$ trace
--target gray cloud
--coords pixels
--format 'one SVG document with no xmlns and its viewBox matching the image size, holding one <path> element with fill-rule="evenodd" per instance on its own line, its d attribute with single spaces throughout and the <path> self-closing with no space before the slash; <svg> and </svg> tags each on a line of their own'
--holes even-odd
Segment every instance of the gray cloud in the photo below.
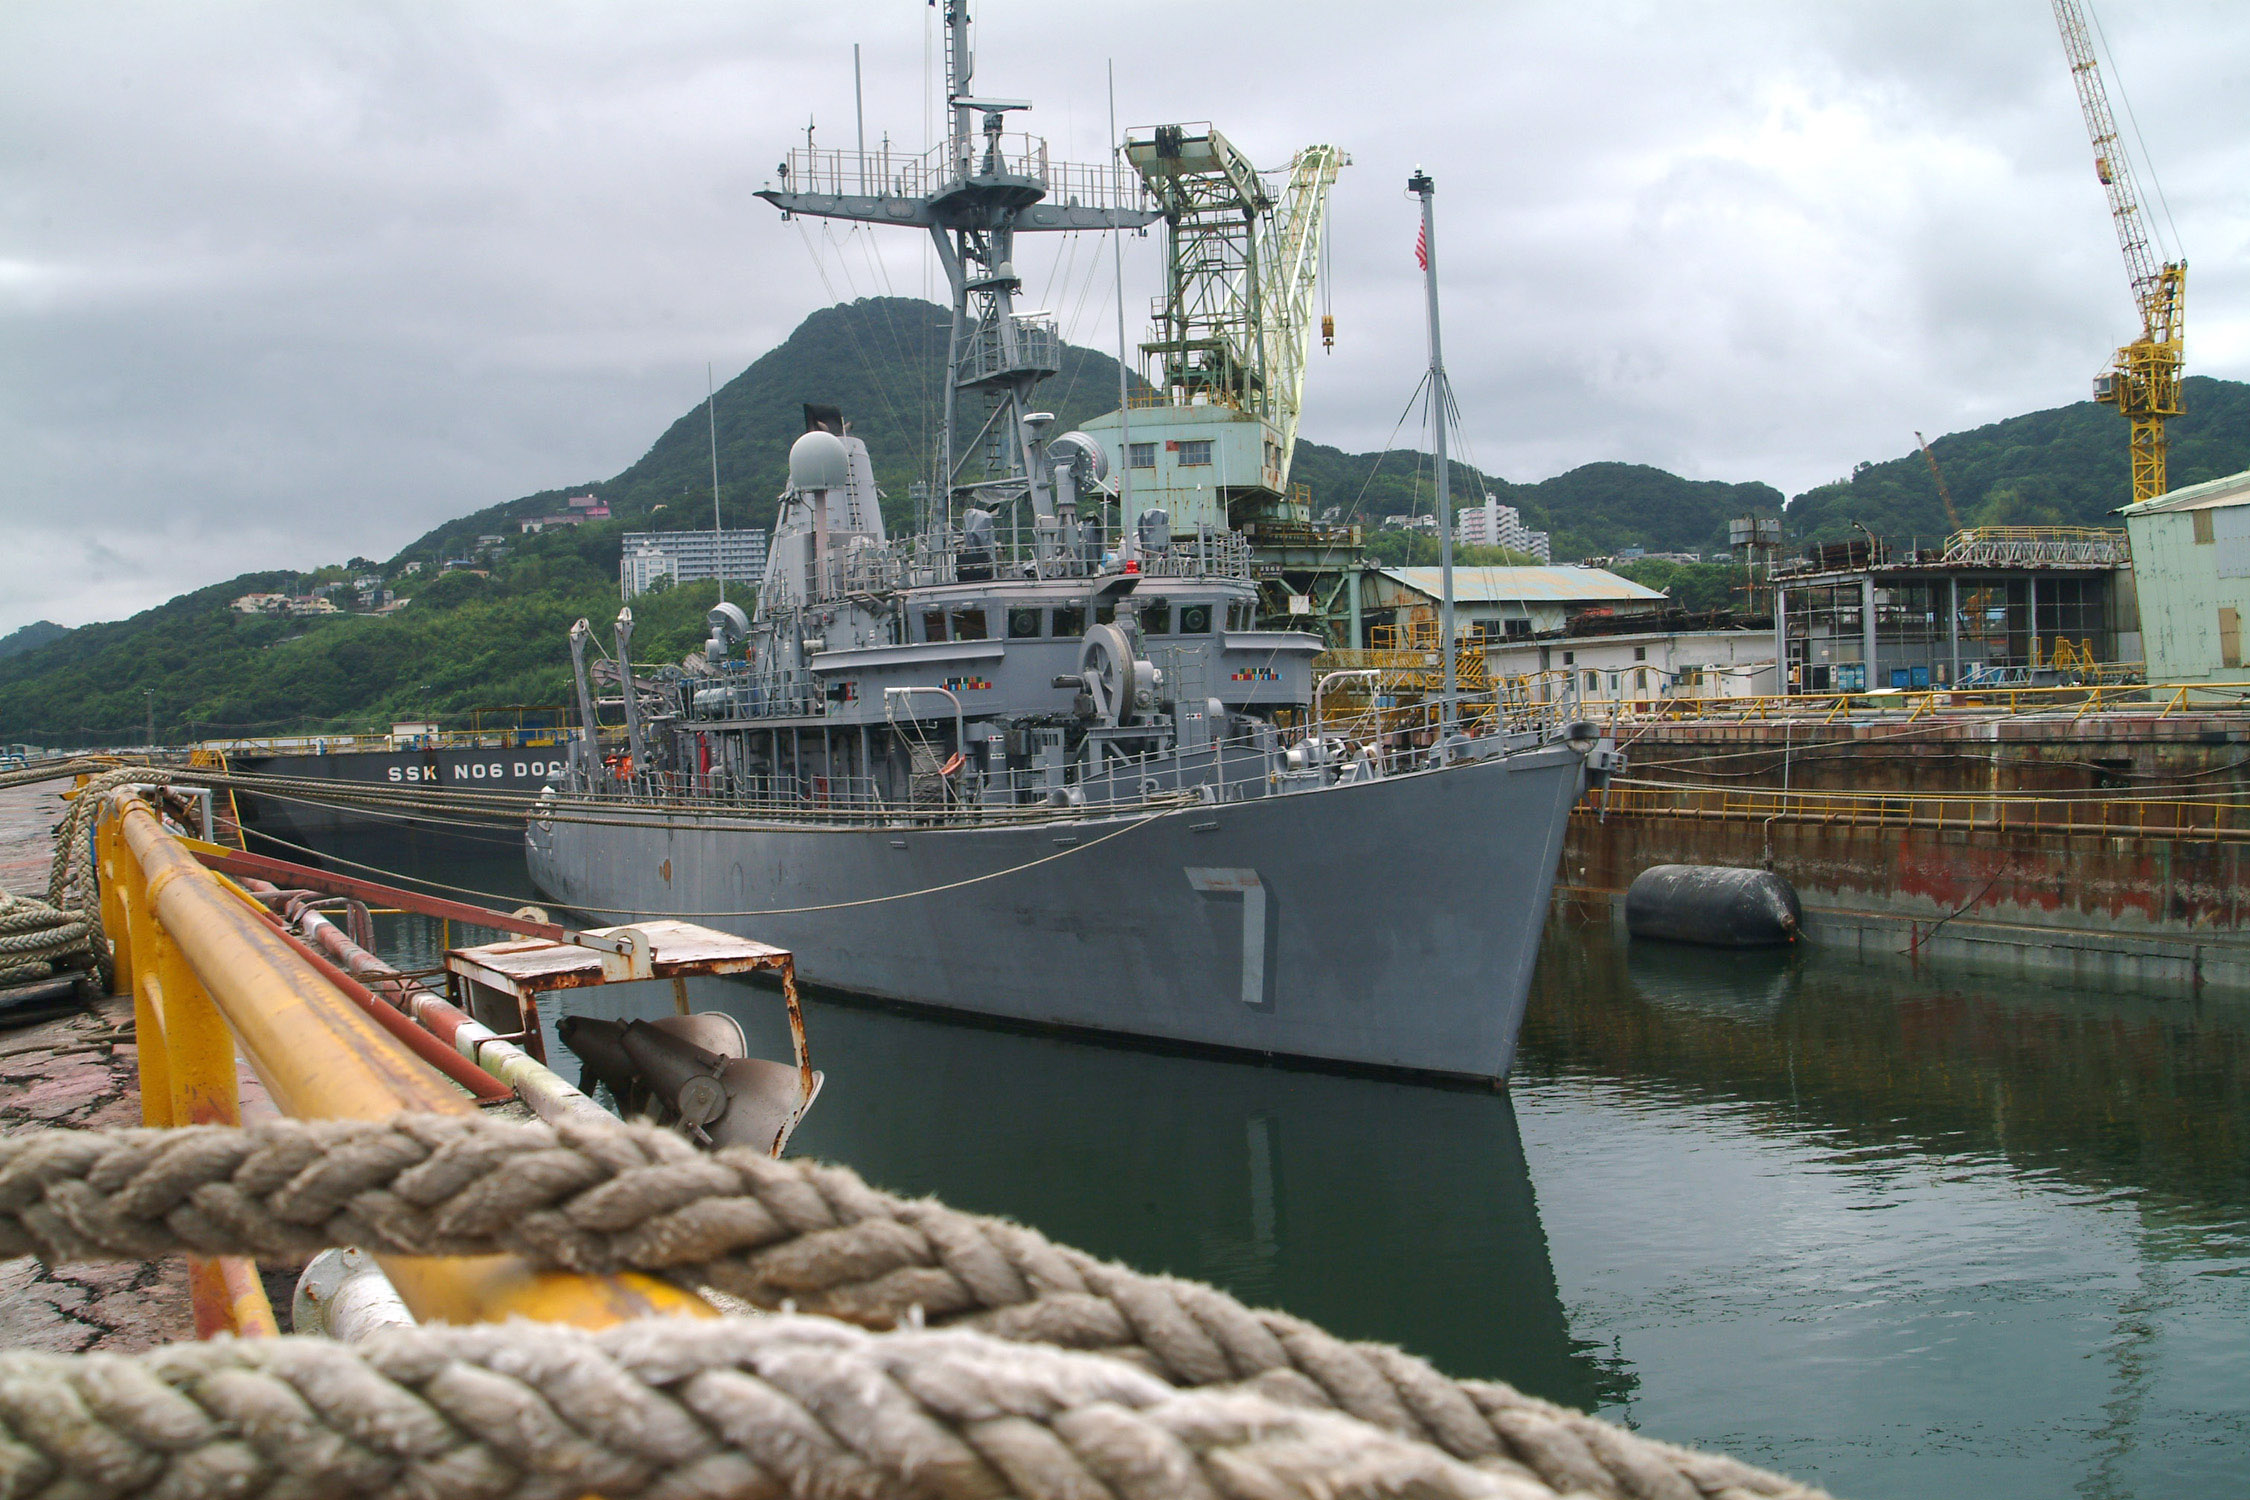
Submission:
<svg viewBox="0 0 2250 1500">
<path fill-rule="evenodd" d="M 864 44 L 870 136 L 918 148 L 932 112 L 923 72 L 931 12 L 916 4 L 772 5 L 71 4 L 28 0 L 0 10 L 0 455 L 0 624 L 113 617 L 244 569 L 386 554 L 434 522 L 517 494 L 614 473 L 702 393 L 704 361 L 736 371 L 832 296 L 928 290 L 931 274 L 913 237 L 784 225 L 750 195 L 810 115 L 824 145 L 851 138 L 850 43 Z M 1609 457 L 1799 489 L 1933 432 L 2075 399 L 2134 319 L 2045 4 L 1420 5 L 1241 3 L 1081 7 L 994 0 L 981 10 L 981 84 L 1039 100 L 1036 122 L 1062 155 L 1098 157 L 1106 137 L 1105 62 L 1115 58 L 1123 122 L 1211 118 L 1264 163 L 1323 138 L 1355 156 L 1336 193 L 1332 289 L 1341 345 L 1311 368 L 1305 431 L 1352 448 L 1384 442 L 1424 360 L 1406 173 L 1419 162 L 1438 176 L 1449 358 L 1476 461 L 1518 480 Z M 2250 142 L 2241 128 L 2250 10 L 2113 2 L 2103 18 L 2191 254 L 2191 368 L 2250 377 Z M 1026 271 L 1083 343 L 1113 340 L 1107 256 L 1083 242 Z M 1127 301 L 1135 326 L 1158 269 L 1154 240 L 1129 242 Z"/>
</svg>

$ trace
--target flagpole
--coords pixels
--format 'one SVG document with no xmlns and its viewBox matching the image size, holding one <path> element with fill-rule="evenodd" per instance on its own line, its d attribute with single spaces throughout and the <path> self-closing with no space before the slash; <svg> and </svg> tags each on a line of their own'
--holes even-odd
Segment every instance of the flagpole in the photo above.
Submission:
<svg viewBox="0 0 2250 1500">
<path fill-rule="evenodd" d="M 1450 759 L 1449 742 L 1454 733 L 1456 720 L 1457 670 L 1455 655 L 1455 593 L 1447 434 L 1448 392 L 1442 360 L 1434 224 L 1434 180 L 1418 167 L 1407 187 L 1420 198 L 1422 221 L 1416 252 L 1425 275 L 1430 357 L 1430 379 L 1436 473 L 1435 507 L 1441 551 L 1440 651 L 1443 662 L 1443 690 L 1440 708 L 1439 760 Z"/>
<path fill-rule="evenodd" d="M 718 602 L 725 603 L 724 533 L 723 516 L 720 507 L 719 472 L 715 424 L 715 379 L 711 364 L 707 361 L 707 414 L 709 425 L 710 451 L 714 499 L 714 558 Z"/>
</svg>

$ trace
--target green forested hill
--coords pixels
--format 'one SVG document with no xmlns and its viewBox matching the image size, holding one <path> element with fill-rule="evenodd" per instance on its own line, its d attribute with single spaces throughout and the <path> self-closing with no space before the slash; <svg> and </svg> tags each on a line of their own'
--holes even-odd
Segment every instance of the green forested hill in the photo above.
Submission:
<svg viewBox="0 0 2250 1500">
<path fill-rule="evenodd" d="M 466 573 L 426 581 L 408 609 L 390 617 L 343 615 L 288 618 L 233 613 L 228 603 L 241 593 L 301 590 L 320 575 L 253 573 L 179 597 L 125 621 L 85 626 L 36 651 L 0 661 L 0 740 L 58 747 L 141 743 L 146 709 L 153 708 L 158 740 L 173 744 L 209 738 L 380 728 L 399 718 L 434 718 L 464 726 L 472 710 L 509 704 L 563 704 L 571 693 L 567 629 L 581 615 L 592 619 L 605 637 L 618 606 L 614 539 L 562 530 L 530 537 L 485 580 Z M 698 644 L 716 588 L 706 582 L 635 599 L 635 659 L 675 660 Z"/>
<path fill-rule="evenodd" d="M 0 638 L 0 658 L 6 658 L 47 644 L 69 633 L 68 628 L 50 621 L 40 620 L 21 627 Z"/>
<path fill-rule="evenodd" d="M 1562 561 L 1637 545 L 1655 551 L 1724 549 L 1729 519 L 1751 513 L 1773 514 L 1784 503 L 1780 492 L 1766 484 L 1694 481 L 1648 466 L 1604 462 L 1586 465 L 1529 485 L 1477 474 L 1457 462 L 1452 469 L 1451 492 L 1456 505 L 1476 504 L 1483 493 L 1520 510 L 1528 527 L 1551 532 L 1553 558 Z M 1429 454 L 1406 450 L 1354 455 L 1316 443 L 1299 441 L 1292 478 L 1311 487 L 1316 513 L 1336 506 L 1340 516 L 1373 527 L 1386 515 L 1431 512 L 1434 501 L 1434 467 Z"/>
<path fill-rule="evenodd" d="M 788 448 L 804 430 L 802 407 L 807 403 L 837 406 L 867 444 L 891 523 L 910 519 L 909 485 L 922 476 L 942 418 L 942 375 L 951 314 L 916 298 L 871 298 L 814 312 L 783 342 L 717 390 L 714 404 L 720 475 L 720 510 L 728 527 L 769 527 L 785 477 Z M 559 509 L 564 494 L 596 493 L 631 530 L 699 529 L 713 524 L 710 417 L 700 402 L 673 423 L 642 458 L 613 478 L 527 497 L 445 524 L 409 545 L 396 560 L 438 560 L 484 533 L 513 532 L 518 521 Z M 1116 406 L 1117 364 L 1109 355 L 1066 344 L 1059 371 L 1039 392 L 1064 431 Z"/>
<path fill-rule="evenodd" d="M 2114 410 L 2089 401 L 2012 418 L 1933 440 L 1931 445 L 1966 525 L 2119 525 L 2112 512 L 2132 499 L 2126 423 Z M 1921 453 L 1911 450 L 1903 457 L 1858 465 L 1850 477 L 1794 497 L 1784 515 L 1789 543 L 1846 539 L 1855 521 L 1880 536 L 1932 543 L 1950 531 L 1938 490 Z M 2168 478 L 2172 486 L 2181 487 L 2250 469 L 2250 384 L 2189 376 L 2183 387 L 2185 414 L 2169 422 Z"/>
<path fill-rule="evenodd" d="M 185 595 L 130 619 L 52 634 L 34 625 L 0 643 L 0 740 L 62 746 L 138 742 L 150 689 L 162 740 L 373 727 L 402 716 L 460 719 L 479 706 L 562 701 L 568 690 L 567 627 L 582 614 L 604 624 L 615 614 L 621 533 L 708 526 L 712 505 L 707 417 L 698 403 L 618 476 L 499 504 L 431 531 L 382 565 L 361 557 L 311 574 L 254 573 Z M 947 314 L 917 299 L 868 299 L 815 312 L 785 341 L 718 390 L 721 501 L 729 525 L 768 525 L 805 401 L 839 406 L 869 444 L 893 520 L 901 519 L 937 416 Z M 1939 438 L 1934 446 L 1971 524 L 2114 524 L 2107 514 L 2127 498 L 2126 427 L 2114 412 L 2085 402 Z M 1627 548 L 1707 551 L 1723 547 L 1729 518 L 1778 508 L 1782 496 L 1765 483 L 1696 482 L 1647 466 L 1597 462 L 1530 484 L 1455 469 L 1453 493 L 1470 501 L 1488 491 L 1552 534 L 1558 561 Z M 1921 456 L 1911 450 L 1793 499 L 1784 514 L 1788 543 L 1844 537 L 1856 521 L 1881 534 L 1936 539 L 1946 524 Z M 1301 440 L 1294 477 L 1311 488 L 1314 506 L 1375 526 L 1384 515 L 1429 509 L 1433 479 L 1427 457 L 1408 450 L 1359 455 Z M 2250 468 L 2250 385 L 2194 377 L 2186 383 L 2187 415 L 2172 424 L 2171 477 L 2182 484 Z M 280 618 L 232 614 L 227 603 L 244 592 L 295 591 L 372 572 L 415 601 L 399 615 Z M 707 584 L 635 600 L 640 657 L 672 660 L 695 646 L 714 590 Z M 1066 429 L 1114 406 L 1117 365 L 1095 351 L 1073 348 L 1041 395 Z M 590 490 L 610 503 L 614 520 L 526 536 L 514 524 Z M 510 538 L 489 579 L 436 575 L 435 564 L 491 532 Z"/>
</svg>

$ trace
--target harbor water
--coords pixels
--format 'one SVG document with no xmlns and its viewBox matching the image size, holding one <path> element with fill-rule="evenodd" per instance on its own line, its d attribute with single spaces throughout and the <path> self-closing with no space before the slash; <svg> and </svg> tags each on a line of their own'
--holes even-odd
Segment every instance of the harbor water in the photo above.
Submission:
<svg viewBox="0 0 2250 1500">
<path fill-rule="evenodd" d="M 2250 1457 L 2250 1004 L 2175 994 L 2084 993 L 1799 950 L 1741 955 L 1645 944 L 1558 917 L 1549 927 L 1516 1075 L 1506 1090 L 1432 1086 L 1016 1032 L 812 996 L 807 1026 L 827 1086 L 791 1150 L 848 1164 L 879 1185 L 1013 1217 L 1105 1257 L 1215 1283 L 1353 1336 L 1394 1341 L 1461 1375 L 1494 1376 L 1669 1440 L 1712 1447 L 1864 1500 L 1942 1495 L 2131 1497 L 2242 1492 Z M 733 1012 L 767 1055 L 787 1056 L 778 994 L 749 983 L 695 981 L 694 1004 Z M 423 863 L 430 878 L 508 895 L 527 892 L 520 866 L 497 851 L 490 861 Z M 618 1017 L 670 1010 L 668 985 L 550 996 L 572 1011 Z M 386 918 L 385 947 L 428 959 L 436 931 Z M 353 849 L 368 862 L 412 869 L 412 849 Z"/>
</svg>

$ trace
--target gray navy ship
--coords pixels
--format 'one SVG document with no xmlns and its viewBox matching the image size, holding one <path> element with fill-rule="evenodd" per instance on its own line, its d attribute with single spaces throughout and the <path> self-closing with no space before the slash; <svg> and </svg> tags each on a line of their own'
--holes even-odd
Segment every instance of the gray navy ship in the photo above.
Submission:
<svg viewBox="0 0 2250 1500">
<path fill-rule="evenodd" d="M 620 735 L 599 724 L 584 620 L 571 631 L 581 729 L 526 834 L 532 878 L 559 903 L 607 921 L 671 914 L 790 947 L 805 980 L 844 991 L 1010 1020 L 1307 1059 L 1491 1079 L 1508 1074 L 1571 806 L 1620 762 L 1590 723 L 1512 721 L 1498 704 L 1442 695 L 1424 727 L 1352 734 L 1322 716 L 1321 635 L 1264 612 L 1252 539 L 1217 513 L 1180 516 L 1130 487 L 1130 408 L 1113 415 L 1114 438 L 1061 431 L 1032 400 L 1059 346 L 1052 318 L 1017 308 L 1019 232 L 1134 229 L 1163 215 L 1141 173 L 1050 165 L 1043 143 L 1003 130 L 1022 102 L 975 97 L 965 0 L 947 0 L 949 139 L 913 162 L 795 151 L 766 198 L 786 213 L 919 227 L 933 238 L 952 288 L 953 336 L 941 473 L 914 536 L 888 535 L 866 446 L 834 408 L 806 407 L 753 613 L 721 602 L 702 656 L 653 671 L 632 665 L 630 610 L 617 623 Z M 1225 164 L 1217 132 L 1168 127 L 1149 142 L 1156 169 L 1198 149 Z M 1264 464 L 1285 467 L 1290 432 L 1263 431 Z"/>
</svg>

